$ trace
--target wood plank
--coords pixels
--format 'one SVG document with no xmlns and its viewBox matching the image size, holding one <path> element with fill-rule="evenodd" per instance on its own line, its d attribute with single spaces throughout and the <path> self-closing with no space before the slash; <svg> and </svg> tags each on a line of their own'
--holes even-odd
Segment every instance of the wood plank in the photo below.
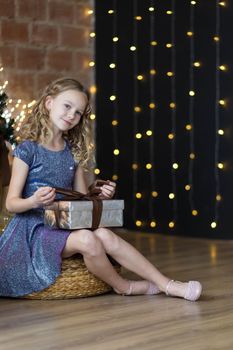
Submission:
<svg viewBox="0 0 233 350">
<path fill-rule="evenodd" d="M 232 296 L 233 284 L 232 277 L 233 255 L 233 242 L 229 241 L 197 239 L 140 233 L 125 232 L 121 231 L 121 235 L 134 245 L 166 274 L 175 279 L 183 280 L 192 279 L 198 279 L 203 283 L 204 291 L 201 300 L 194 303 L 177 298 L 169 298 L 164 295 L 150 296 L 119 296 L 112 293 L 101 296 L 79 299 L 56 301 L 41 301 L 0 298 L 0 350 L 31 349 L 65 349 L 98 350 L 139 349 L 148 350 L 161 349 L 172 350 L 177 349 L 182 350 L 233 349 L 233 300 Z M 124 275 L 130 278 L 134 276 L 131 272 L 123 271 Z"/>
</svg>

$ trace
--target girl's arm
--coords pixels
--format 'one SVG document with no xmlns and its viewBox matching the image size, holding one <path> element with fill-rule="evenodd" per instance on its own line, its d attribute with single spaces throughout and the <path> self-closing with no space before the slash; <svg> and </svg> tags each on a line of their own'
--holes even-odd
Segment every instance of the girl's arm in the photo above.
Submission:
<svg viewBox="0 0 233 350">
<path fill-rule="evenodd" d="M 22 198 L 22 194 L 29 170 L 29 168 L 27 164 L 19 158 L 15 157 L 13 161 L 11 181 L 10 182 L 9 189 L 6 201 L 6 207 L 8 211 L 15 213 L 20 213 L 35 208 L 43 207 L 44 205 L 48 205 L 52 203 L 55 198 L 55 190 L 50 187 L 42 187 L 37 190 L 34 194 L 26 199 Z"/>
<path fill-rule="evenodd" d="M 87 181 L 85 175 L 85 173 L 82 167 L 80 166 L 78 166 L 75 174 L 74 181 L 73 189 L 76 191 L 86 194 L 88 191 Z"/>
<path fill-rule="evenodd" d="M 85 173 L 82 167 L 80 166 L 78 166 L 78 167 L 75 174 L 74 183 L 73 189 L 75 190 L 86 194 L 88 191 L 87 181 L 85 175 Z M 102 199 L 107 198 L 112 198 L 115 192 L 116 184 L 115 182 L 112 182 L 108 180 L 108 184 L 104 185 L 100 187 L 101 192 L 99 195 Z"/>
</svg>

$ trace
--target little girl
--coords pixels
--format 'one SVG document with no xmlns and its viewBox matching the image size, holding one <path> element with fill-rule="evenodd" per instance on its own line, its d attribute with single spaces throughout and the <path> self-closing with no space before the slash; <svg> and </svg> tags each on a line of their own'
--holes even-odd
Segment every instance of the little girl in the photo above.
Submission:
<svg viewBox="0 0 233 350">
<path fill-rule="evenodd" d="M 91 127 L 89 99 L 89 94 L 78 81 L 68 78 L 62 78 L 53 82 L 46 88 L 19 132 L 20 138 L 24 140 L 15 150 L 10 186 L 6 202 L 7 209 L 16 214 L 6 228 L 0 239 L 0 296 L 16 297 L 42 290 L 54 283 L 61 271 L 61 260 L 77 253 L 82 254 L 88 270 L 111 286 L 116 293 L 125 295 L 156 294 L 163 292 L 168 295 L 181 297 L 191 301 L 197 300 L 200 296 L 202 288 L 200 282 L 194 281 L 184 283 L 172 280 L 165 276 L 132 246 L 108 229 L 104 228 L 99 228 L 93 231 L 86 229 L 81 229 L 73 231 L 54 229 L 44 226 L 43 219 L 44 214 L 43 207 L 52 203 L 55 198 L 55 187 L 61 187 L 87 193 L 87 187 L 85 179 L 85 171 L 93 157 L 93 137 Z M 142 281 L 130 281 L 121 277 L 115 270 L 106 255 L 111 256 L 125 268 L 132 271 L 142 277 Z M 101 189 L 101 198 L 112 198 L 115 191 L 115 182 L 108 181 Z"/>
</svg>

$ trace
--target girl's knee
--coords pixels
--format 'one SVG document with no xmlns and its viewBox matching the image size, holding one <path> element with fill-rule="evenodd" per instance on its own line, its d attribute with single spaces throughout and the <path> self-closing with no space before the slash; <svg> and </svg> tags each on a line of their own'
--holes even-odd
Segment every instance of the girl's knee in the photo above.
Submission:
<svg viewBox="0 0 233 350">
<path fill-rule="evenodd" d="M 108 252 L 110 252 L 118 248 L 119 244 L 119 237 L 116 235 L 111 231 L 105 228 L 99 228 L 93 232 L 95 233 L 95 234 L 102 243 Z"/>
<path fill-rule="evenodd" d="M 83 254 L 87 254 L 93 256 L 99 255 L 102 251 L 103 250 L 101 242 L 98 239 L 94 234 L 92 231 L 87 230 L 83 229 L 84 230 L 78 230 L 77 233 L 77 245 L 79 248 L 81 253 Z"/>
</svg>

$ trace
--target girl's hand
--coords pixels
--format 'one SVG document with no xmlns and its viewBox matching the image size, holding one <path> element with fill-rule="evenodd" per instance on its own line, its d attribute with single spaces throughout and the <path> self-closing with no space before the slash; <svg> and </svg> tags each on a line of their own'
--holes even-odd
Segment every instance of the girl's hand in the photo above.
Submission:
<svg viewBox="0 0 233 350">
<path fill-rule="evenodd" d="M 37 208 L 52 204 L 55 198 L 55 189 L 51 187 L 40 187 L 31 197 L 33 208 Z"/>
<path fill-rule="evenodd" d="M 102 199 L 107 198 L 108 198 L 108 199 L 113 197 L 115 193 L 116 183 L 114 182 L 109 181 L 111 180 L 107 180 L 108 184 L 105 184 L 100 187 L 101 193 L 100 192 L 99 197 L 104 198 Z"/>
</svg>

